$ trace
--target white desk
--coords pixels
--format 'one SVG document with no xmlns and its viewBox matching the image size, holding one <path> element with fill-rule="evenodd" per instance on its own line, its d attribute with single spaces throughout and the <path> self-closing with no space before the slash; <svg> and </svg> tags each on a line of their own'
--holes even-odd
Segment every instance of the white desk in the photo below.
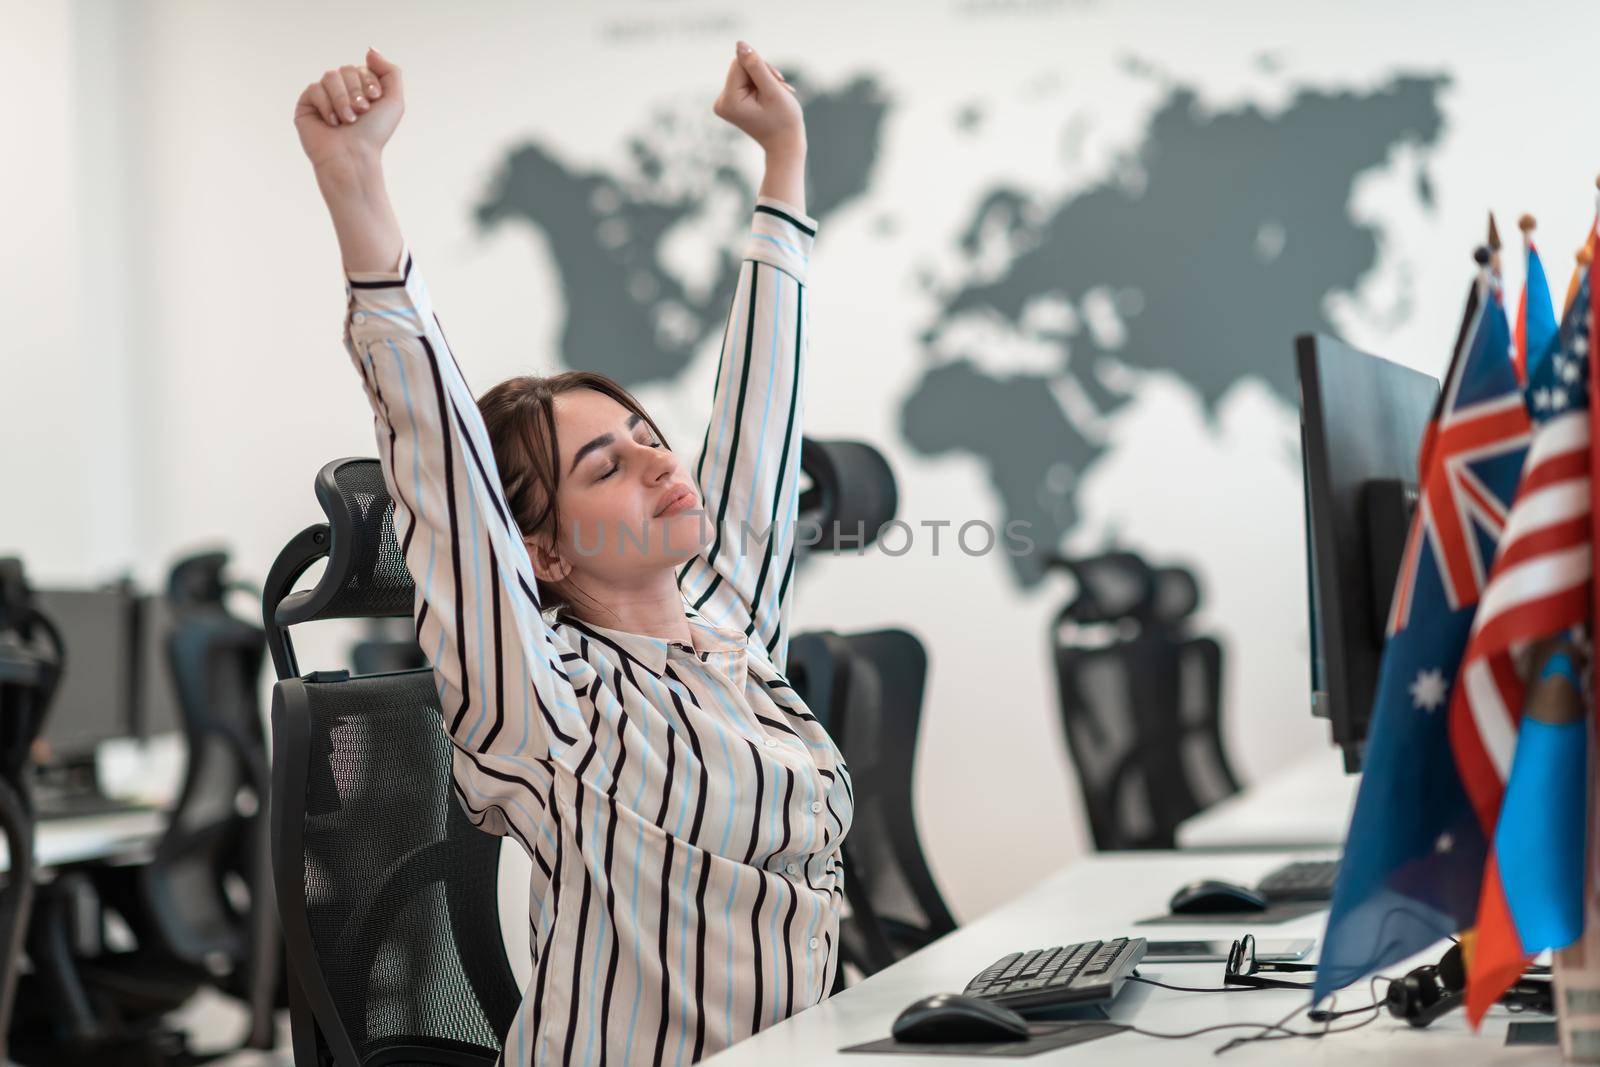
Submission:
<svg viewBox="0 0 1600 1067">
<path fill-rule="evenodd" d="M 35 842 L 35 865 L 41 871 L 72 864 L 95 860 L 110 861 L 136 857 L 148 851 L 164 832 L 168 821 L 167 813 L 157 811 L 139 811 L 123 813 L 42 820 L 37 824 Z M 0 872 L 9 869 L 9 858 L 4 843 L 0 841 Z"/>
<path fill-rule="evenodd" d="M 1490 1015 L 1481 1034 L 1470 1033 L 1460 1012 L 1451 1014 L 1422 1032 L 1384 1014 L 1364 1028 L 1314 1041 L 1265 1042 L 1239 1047 L 1217 1061 L 1211 1052 L 1242 1029 L 1176 1041 L 1125 1033 L 1022 1059 L 839 1053 L 839 1048 L 887 1037 L 894 1018 L 911 1002 L 935 992 L 959 991 L 972 976 L 1009 951 L 1122 935 L 1159 939 L 1230 938 L 1251 930 L 1248 926 L 1133 926 L 1132 921 L 1164 912 L 1169 895 L 1179 884 L 1206 874 L 1250 883 L 1288 858 L 1282 852 L 1239 855 L 1160 853 L 1097 856 L 1076 863 L 1017 899 L 882 972 L 706 1061 L 719 1067 L 833 1064 L 848 1067 L 948 1067 L 962 1063 L 1162 1065 L 1220 1062 L 1262 1064 L 1306 1060 L 1373 1067 L 1450 1061 L 1451 1065 L 1559 1063 L 1559 1052 L 1552 1046 L 1508 1048 L 1503 1043 L 1509 1016 L 1498 1010 Z M 1129 983 L 1112 1007 L 1111 1019 L 1159 1032 L 1180 1032 L 1225 1022 L 1276 1022 L 1307 996 L 1299 991 L 1271 990 L 1228 993 L 1181 993 Z M 1209 987 L 1221 984 L 1223 964 L 1142 965 L 1140 973 L 1160 980 Z M 1262 937 L 1321 937 L 1325 912 L 1254 930 Z M 1336 1006 L 1343 1008 L 1369 1003 L 1365 989 L 1340 993 Z M 1436 947 L 1414 962 L 1430 962 L 1443 952 Z M 1403 975 L 1411 964 L 1384 972 Z"/>
<path fill-rule="evenodd" d="M 1340 848 L 1346 835 L 1361 776 L 1344 774 L 1339 753 L 1330 749 L 1295 764 L 1192 817 L 1178 827 L 1176 837 L 1179 848 L 1231 850 L 1270 849 L 1277 850 Z"/>
</svg>

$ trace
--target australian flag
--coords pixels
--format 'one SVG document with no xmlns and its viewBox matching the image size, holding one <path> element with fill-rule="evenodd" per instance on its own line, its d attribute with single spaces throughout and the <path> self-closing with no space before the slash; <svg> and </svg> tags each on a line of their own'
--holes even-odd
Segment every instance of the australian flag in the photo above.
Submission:
<svg viewBox="0 0 1600 1067">
<path fill-rule="evenodd" d="M 1451 749 L 1448 708 L 1469 632 L 1520 477 L 1531 429 L 1511 354 L 1511 330 L 1487 254 L 1480 251 L 1481 270 L 1472 287 L 1446 379 L 1420 450 L 1419 499 L 1397 578 L 1358 797 L 1336 884 L 1313 995 L 1315 1001 L 1475 923 L 1487 849 L 1486 834 L 1464 787 Z"/>
</svg>

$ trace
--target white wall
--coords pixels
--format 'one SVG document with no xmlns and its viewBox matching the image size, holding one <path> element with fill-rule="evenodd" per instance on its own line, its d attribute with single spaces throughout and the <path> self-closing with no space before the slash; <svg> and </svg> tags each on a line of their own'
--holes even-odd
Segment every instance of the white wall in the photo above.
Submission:
<svg viewBox="0 0 1600 1067">
<path fill-rule="evenodd" d="M 47 578 L 95 578 L 125 566 L 152 580 L 174 554 L 199 542 L 226 541 L 244 573 L 260 577 L 284 540 L 315 517 L 310 477 L 327 458 L 373 451 L 368 411 L 338 341 L 342 296 L 336 249 L 289 120 L 303 83 L 375 44 L 407 68 L 410 109 L 389 155 L 393 197 L 474 386 L 550 363 L 564 311 L 540 234 L 507 226 L 481 238 L 469 213 L 505 147 L 535 137 L 578 166 L 619 164 L 628 132 L 658 103 L 702 102 L 705 123 L 735 37 L 745 37 L 825 84 L 876 71 L 895 99 L 882 165 L 867 196 L 829 220 L 814 256 L 810 430 L 877 441 L 898 469 L 906 519 L 995 510 L 986 472 L 975 459 L 918 457 L 901 440 L 895 408 L 927 358 L 914 341 L 930 310 L 915 275 L 938 260 L 971 204 L 953 194 L 989 175 L 1062 191 L 1106 168 L 1136 140 L 1167 79 L 1195 85 L 1208 107 L 1282 107 L 1297 84 L 1362 90 L 1405 70 L 1449 71 L 1448 130 L 1429 161 L 1438 207 L 1420 211 L 1412 191 L 1419 162 L 1402 151 L 1358 182 L 1350 210 L 1384 219 L 1381 262 L 1358 292 L 1329 300 L 1348 339 L 1439 374 L 1466 282 L 1466 255 L 1492 207 L 1509 235 L 1520 211 L 1536 211 L 1560 290 L 1568 248 L 1586 226 L 1600 152 L 1585 110 L 1594 6 L 1572 1 L 1514 15 L 1494 3 L 1357 3 L 1188 5 L 1174 2 L 686 4 L 422 3 L 7 4 L 0 73 L 25 90 L 29 107 L 7 109 L 25 167 L 0 166 L 0 201 L 12 240 L 0 280 L 12 349 L 5 355 L 1 541 Z M 1000 558 L 946 554 L 830 560 L 806 574 L 801 627 L 914 623 L 933 651 L 918 795 L 925 845 L 957 913 L 972 918 L 1084 849 L 1087 840 L 1058 729 L 1044 627 L 1063 596 L 1058 586 L 1019 595 Z M 1083 473 L 1077 548 L 1116 538 L 1204 566 L 1210 598 L 1202 620 L 1230 641 L 1229 738 L 1243 773 L 1254 778 L 1326 740 L 1307 712 L 1302 524 L 1293 408 L 1247 379 L 1211 413 L 1155 379 L 1108 431 L 1126 438 L 1113 459 Z M 1093 117 L 1077 164 L 1064 166 L 1022 81 L 1042 69 L 1058 72 L 1060 108 Z M 678 390 L 642 391 L 674 439 L 694 438 L 709 395 L 709 351 Z M 945 147 L 949 113 L 974 95 L 1000 104 L 989 152 Z M 913 232 L 890 247 L 876 240 L 874 224 L 888 214 Z M 1156 79 L 1128 74 L 1129 55 L 1158 70 Z M 617 33 L 622 22 L 656 22 L 656 33 Z M 1204 271 L 1204 249 L 1150 250 L 1193 257 Z"/>
</svg>

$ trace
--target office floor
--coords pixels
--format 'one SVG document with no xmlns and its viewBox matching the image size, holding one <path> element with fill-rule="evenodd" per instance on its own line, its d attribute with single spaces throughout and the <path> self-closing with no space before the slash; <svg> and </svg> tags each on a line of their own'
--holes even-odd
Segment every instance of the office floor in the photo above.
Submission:
<svg viewBox="0 0 1600 1067">
<path fill-rule="evenodd" d="M 179 1011 L 168 1017 L 170 1023 L 187 1034 L 189 1046 L 196 1052 L 214 1051 L 237 1045 L 245 1029 L 247 1017 L 243 1005 L 214 992 L 202 990 Z M 278 1048 L 270 1052 L 246 1050 L 213 1062 L 214 1067 L 293 1067 L 288 1012 L 278 1014 Z"/>
</svg>

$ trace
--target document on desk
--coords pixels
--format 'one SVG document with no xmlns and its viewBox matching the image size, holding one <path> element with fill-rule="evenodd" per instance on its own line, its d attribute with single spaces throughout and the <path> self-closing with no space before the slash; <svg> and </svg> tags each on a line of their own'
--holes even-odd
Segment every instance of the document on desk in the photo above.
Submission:
<svg viewBox="0 0 1600 1067">
<path fill-rule="evenodd" d="M 893 1037 L 839 1049 L 843 1053 L 857 1053 L 967 1056 L 989 1056 L 1009 1058 L 1027 1057 L 1042 1052 L 1084 1043 L 1121 1032 L 1124 1027 L 1114 1023 L 1099 1021 L 1029 1022 L 1030 1037 L 1025 1040 L 988 1043 L 980 1042 L 920 1043 L 899 1041 Z"/>
</svg>

